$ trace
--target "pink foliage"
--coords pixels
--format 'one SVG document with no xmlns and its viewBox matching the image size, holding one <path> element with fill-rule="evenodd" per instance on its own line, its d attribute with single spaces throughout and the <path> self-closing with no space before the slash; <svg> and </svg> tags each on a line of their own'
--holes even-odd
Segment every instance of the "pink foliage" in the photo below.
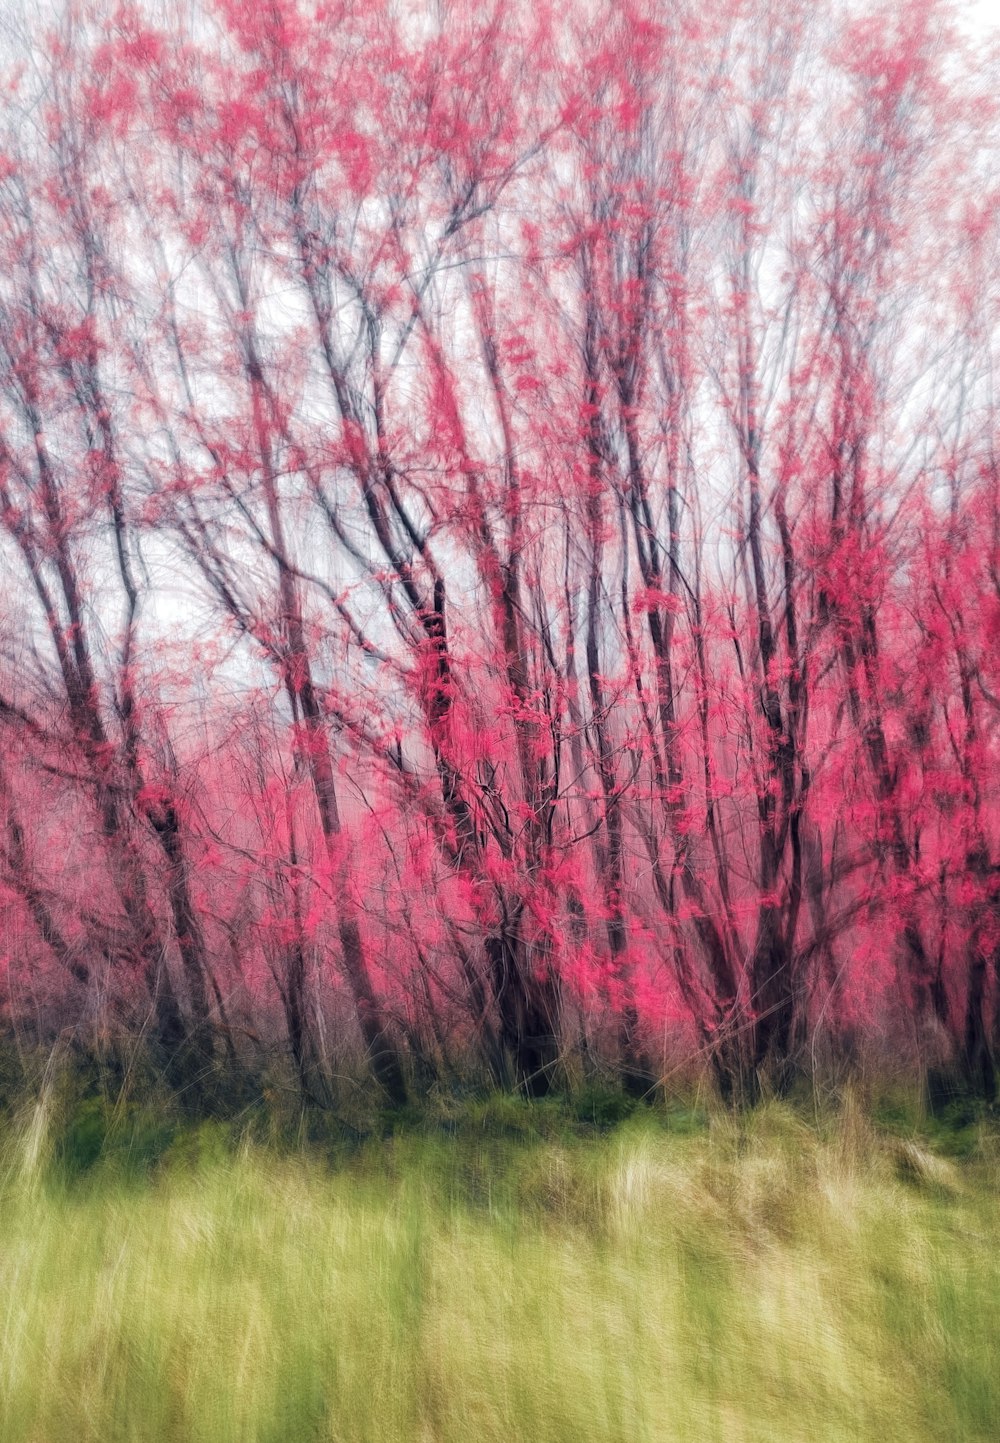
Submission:
<svg viewBox="0 0 1000 1443">
<path fill-rule="evenodd" d="M 864 1035 L 900 1038 L 991 1088 L 1000 1030 L 1000 488 L 996 460 L 997 214 L 976 180 L 996 166 L 996 106 L 989 83 L 959 96 L 952 80 L 968 62 L 944 5 L 928 0 L 858 19 L 813 3 L 532 7 L 514 0 L 441 11 L 375 4 L 202 0 L 197 23 L 86 7 L 36 51 L 46 130 L 36 145 L 18 127 L 27 82 L 8 86 L 0 160 L 0 515 L 9 579 L 0 598 L 0 862 L 11 1026 L 41 1000 L 53 1019 L 153 1004 L 163 1038 L 286 1034 L 307 1090 L 327 1066 L 324 1017 L 365 1047 L 381 1086 L 401 1096 L 405 1055 L 442 1070 L 469 1049 L 494 1073 L 534 1087 L 575 1043 L 605 1048 L 644 1087 L 679 1038 L 733 1093 Z"/>
</svg>

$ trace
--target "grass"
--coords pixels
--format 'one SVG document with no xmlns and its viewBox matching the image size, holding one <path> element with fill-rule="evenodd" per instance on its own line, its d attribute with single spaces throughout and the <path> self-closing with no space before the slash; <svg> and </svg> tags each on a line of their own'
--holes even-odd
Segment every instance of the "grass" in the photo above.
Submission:
<svg viewBox="0 0 1000 1443">
<path fill-rule="evenodd" d="M 503 1101 L 467 1109 L 445 1129 L 419 1125 L 350 1149 L 313 1144 L 296 1153 L 252 1142 L 221 1125 L 169 1130 L 141 1122 L 94 1141 L 94 1118 L 58 1133 L 42 1106 L 10 1133 L 0 1208 L 0 1437 L 7 1443 L 310 1443 L 690 1443 L 899 1443 L 1000 1438 L 1000 1142 L 983 1123 L 948 1155 L 942 1139 L 874 1126 L 851 1107 L 821 1125 L 776 1105 L 741 1120 L 652 1112 L 589 1129 L 550 1111 Z"/>
</svg>

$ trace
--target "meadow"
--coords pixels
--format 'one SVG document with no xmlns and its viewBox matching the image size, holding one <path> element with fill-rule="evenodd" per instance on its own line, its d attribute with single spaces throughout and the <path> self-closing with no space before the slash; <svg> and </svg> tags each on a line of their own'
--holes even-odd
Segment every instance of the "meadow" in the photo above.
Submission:
<svg viewBox="0 0 1000 1443">
<path fill-rule="evenodd" d="M 45 1099 L 7 1119 L 0 1212 L 0 1434 L 5 1443 L 670 1443 L 996 1442 L 1000 1419 L 1000 1131 L 981 1115 L 936 1129 L 890 1109 L 877 1116 L 849 1097 L 824 1115 L 777 1103 L 739 1117 L 678 1104 L 588 1119 L 561 1106 L 487 1098 L 425 1119 L 399 1119 L 381 1135 L 348 1143 L 336 1135 L 275 1139 L 259 1127 L 230 1123 L 172 1124 L 142 1109 L 117 1114 L 93 1099 L 67 1120 Z"/>
</svg>

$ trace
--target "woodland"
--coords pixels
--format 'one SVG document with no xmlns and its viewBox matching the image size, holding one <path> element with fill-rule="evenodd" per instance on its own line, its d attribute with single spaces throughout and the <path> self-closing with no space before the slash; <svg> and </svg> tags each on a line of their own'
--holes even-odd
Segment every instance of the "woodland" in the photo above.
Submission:
<svg viewBox="0 0 1000 1443">
<path fill-rule="evenodd" d="M 68 1048 L 115 1074 L 142 1057 L 184 1108 L 203 1116 L 280 1085 L 312 1109 L 399 1108 L 433 1092 L 481 1086 L 535 1097 L 600 1082 L 644 1098 L 681 1076 L 738 1105 L 879 1069 L 994 1100 L 1000 1051 L 1000 285 L 997 46 L 936 0 L 854 7 L 828 0 L 542 0 L 157 0 L 120 4 L 70 0 L 25 27 L 5 17 L 0 115 L 0 1033 L 19 1057 Z"/>
</svg>

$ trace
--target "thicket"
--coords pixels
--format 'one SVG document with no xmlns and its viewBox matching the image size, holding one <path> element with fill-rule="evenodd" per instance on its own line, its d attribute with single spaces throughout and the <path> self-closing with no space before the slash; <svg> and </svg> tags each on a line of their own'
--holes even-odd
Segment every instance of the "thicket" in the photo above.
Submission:
<svg viewBox="0 0 1000 1443">
<path fill-rule="evenodd" d="M 997 458 L 998 70 L 991 36 L 970 43 L 947 5 L 924 0 L 872 10 L 794 0 L 404 6 L 388 0 L 67 4 L 26 36 L 8 26 L 0 131 L 0 932 L 4 1032 L 27 1054 L 72 1037 L 106 1070 L 148 1067 L 190 1111 L 235 1110 L 291 1074 L 306 1110 L 337 1112 L 364 1074 L 373 1111 L 481 1084 L 533 1096 L 611 1080 L 636 1098 L 698 1071 L 733 1105 L 885 1065 L 991 1100 L 1000 1038 L 1000 465 Z"/>
</svg>

